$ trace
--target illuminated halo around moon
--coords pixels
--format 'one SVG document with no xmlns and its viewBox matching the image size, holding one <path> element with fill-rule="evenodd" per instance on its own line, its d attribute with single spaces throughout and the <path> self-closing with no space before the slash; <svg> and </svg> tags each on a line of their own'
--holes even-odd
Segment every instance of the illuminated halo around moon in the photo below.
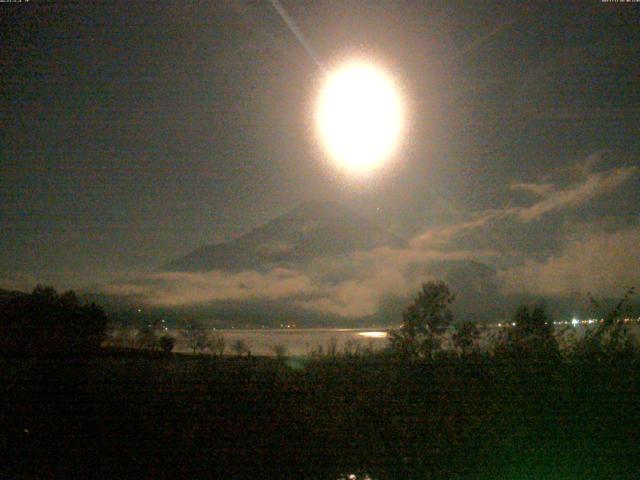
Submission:
<svg viewBox="0 0 640 480">
<path fill-rule="evenodd" d="M 382 166 L 396 150 L 401 136 L 403 124 L 403 105 L 398 89 L 390 77 L 374 65 L 361 61 L 347 63 L 327 74 L 318 99 L 316 114 L 316 122 L 321 142 L 338 166 L 354 174 L 366 174 Z"/>
</svg>

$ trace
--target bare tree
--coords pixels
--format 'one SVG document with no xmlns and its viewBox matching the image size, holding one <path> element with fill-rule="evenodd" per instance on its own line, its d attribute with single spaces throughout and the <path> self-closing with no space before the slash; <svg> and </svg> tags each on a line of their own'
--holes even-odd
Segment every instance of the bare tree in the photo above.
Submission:
<svg viewBox="0 0 640 480">
<path fill-rule="evenodd" d="M 231 347 L 234 352 L 239 356 L 246 352 L 248 353 L 249 349 L 247 344 L 244 340 L 240 339 L 236 339 L 233 343 Z"/>
<path fill-rule="evenodd" d="M 223 356 L 226 348 L 226 341 L 223 335 L 218 332 L 214 332 L 216 333 L 211 334 L 208 342 L 208 346 L 211 352 L 215 355 L 220 357 Z"/>
<path fill-rule="evenodd" d="M 193 319 L 186 319 L 181 322 L 182 326 L 180 333 L 187 343 L 193 354 L 204 351 L 208 344 L 208 333 L 202 324 Z"/>
</svg>

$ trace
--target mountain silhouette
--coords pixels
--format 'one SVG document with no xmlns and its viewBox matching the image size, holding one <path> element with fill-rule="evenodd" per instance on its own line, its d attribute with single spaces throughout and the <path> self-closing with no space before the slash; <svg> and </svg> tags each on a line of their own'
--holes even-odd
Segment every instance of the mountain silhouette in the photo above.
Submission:
<svg viewBox="0 0 640 480">
<path fill-rule="evenodd" d="M 277 266 L 288 267 L 302 265 L 318 257 L 346 255 L 358 251 L 384 246 L 400 247 L 405 244 L 403 240 L 360 216 L 341 204 L 330 202 L 319 202 L 315 201 L 302 204 L 287 213 L 272 220 L 254 229 L 237 239 L 218 244 L 206 245 L 164 266 L 164 270 L 186 272 L 220 270 L 228 271 L 253 270 L 263 271 Z"/>
</svg>

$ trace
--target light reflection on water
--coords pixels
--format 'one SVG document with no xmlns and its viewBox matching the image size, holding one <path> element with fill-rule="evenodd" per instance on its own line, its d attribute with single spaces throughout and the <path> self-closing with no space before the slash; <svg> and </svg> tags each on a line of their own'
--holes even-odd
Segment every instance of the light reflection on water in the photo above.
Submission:
<svg viewBox="0 0 640 480">
<path fill-rule="evenodd" d="M 370 338 L 387 338 L 388 334 L 386 331 L 368 331 L 364 332 L 359 332 L 358 335 L 363 337 Z"/>
<path fill-rule="evenodd" d="M 388 345 L 387 332 L 383 330 L 363 329 L 347 329 L 343 328 L 339 329 L 225 329 L 216 331 L 225 337 L 228 346 L 232 345 L 234 341 L 240 339 L 249 344 L 253 355 L 274 355 L 274 347 L 284 345 L 287 355 L 294 356 L 304 356 L 309 355 L 321 347 L 325 352 L 334 344 L 337 351 L 342 352 L 347 348 L 352 350 L 358 346 L 376 351 L 384 348 Z M 182 345 L 178 341 L 178 349 Z"/>
<path fill-rule="evenodd" d="M 378 351 L 388 346 L 387 331 L 382 329 L 328 328 L 318 328 L 312 329 L 294 328 L 268 329 L 211 329 L 212 333 L 220 334 L 224 337 L 226 345 L 226 354 L 233 355 L 232 347 L 235 341 L 242 340 L 248 347 L 253 355 L 275 356 L 277 350 L 282 352 L 282 346 L 286 356 L 309 356 L 320 351 L 328 353 L 333 349 L 337 354 L 347 351 L 354 352 L 359 350 Z M 135 346 L 136 329 L 120 329 L 111 333 L 114 341 L 121 343 L 125 346 Z M 162 333 L 172 336 L 177 340 L 173 351 L 181 353 L 191 353 L 189 346 L 178 330 L 174 328 L 165 328 Z"/>
<path fill-rule="evenodd" d="M 370 329 L 328 328 L 307 329 L 301 328 L 281 329 L 218 329 L 214 331 L 222 334 L 226 341 L 226 354 L 233 354 L 231 347 L 235 341 L 240 340 L 245 341 L 253 355 L 275 356 L 276 347 L 284 347 L 286 356 L 308 356 L 322 348 L 325 353 L 335 345 L 335 351 L 339 353 L 343 352 L 347 349 L 352 352 L 358 348 L 363 349 L 377 351 L 381 350 L 388 346 L 388 330 L 371 328 Z M 177 339 L 174 351 L 185 353 L 189 353 L 190 349 L 176 329 L 169 329 L 165 332 Z M 503 330 L 496 328 L 486 328 L 481 336 L 480 346 L 484 348 L 491 342 L 491 338 Z M 588 327 L 580 325 L 575 327 L 570 327 L 570 332 L 580 337 Z M 442 348 L 451 348 L 451 331 L 443 335 Z M 640 334 L 640 326 L 632 325 L 630 331 Z M 135 338 L 135 331 L 126 332 L 131 339 Z M 561 332 L 564 328 L 557 327 L 557 333 Z"/>
<path fill-rule="evenodd" d="M 383 349 L 388 345 L 387 331 L 378 329 L 366 329 L 332 328 L 319 329 L 288 328 L 284 329 L 211 329 L 212 333 L 220 334 L 224 337 L 226 345 L 225 355 L 233 355 L 232 347 L 237 340 L 242 340 L 248 347 L 252 355 L 275 356 L 277 351 L 288 356 L 307 356 L 321 352 L 328 353 L 332 350 L 337 353 L 364 351 L 378 351 Z M 122 346 L 135 347 L 137 329 L 131 328 L 112 330 L 111 335 L 113 343 Z M 191 349 L 178 329 L 172 328 L 164 328 L 162 333 L 173 337 L 177 340 L 173 351 L 181 353 L 191 353 Z"/>
</svg>

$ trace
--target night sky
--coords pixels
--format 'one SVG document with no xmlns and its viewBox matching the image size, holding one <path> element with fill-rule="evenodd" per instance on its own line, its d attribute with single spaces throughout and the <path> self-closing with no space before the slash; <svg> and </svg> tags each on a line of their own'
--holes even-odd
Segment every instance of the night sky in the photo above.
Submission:
<svg viewBox="0 0 640 480">
<path fill-rule="evenodd" d="M 407 127 L 400 149 L 387 167 L 365 178 L 349 177 L 328 162 L 314 132 L 313 107 L 323 73 L 267 0 L 247 2 L 90 1 L 2 3 L 0 41 L 0 288 L 31 288 L 37 280 L 61 287 L 79 287 L 152 271 L 202 245 L 232 239 L 308 200 L 334 200 L 408 240 L 413 248 L 449 252 L 499 252 L 489 256 L 507 290 L 525 289 L 545 293 L 617 286 L 640 280 L 640 181 L 640 3 L 558 2 L 281 1 L 327 69 L 344 58 L 365 56 L 381 63 L 401 87 L 408 108 Z M 548 279 L 565 279 L 554 287 Z"/>
</svg>

